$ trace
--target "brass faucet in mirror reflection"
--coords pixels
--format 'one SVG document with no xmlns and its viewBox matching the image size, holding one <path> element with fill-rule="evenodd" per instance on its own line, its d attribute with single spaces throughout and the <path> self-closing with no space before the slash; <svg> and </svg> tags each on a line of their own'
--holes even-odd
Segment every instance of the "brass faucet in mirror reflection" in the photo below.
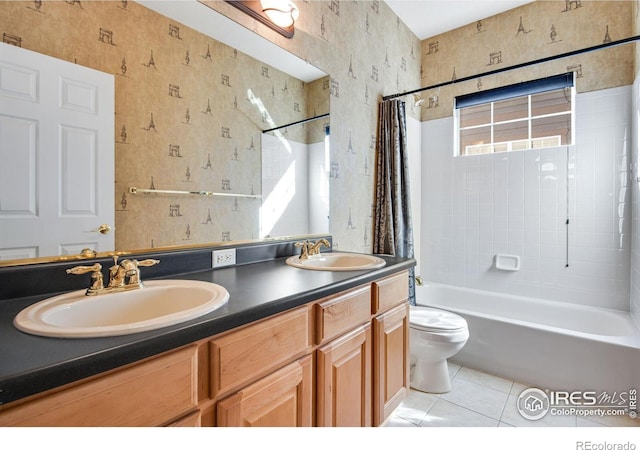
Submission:
<svg viewBox="0 0 640 450">
<path fill-rule="evenodd" d="M 106 287 L 104 285 L 102 270 L 102 264 L 96 263 L 91 266 L 78 266 L 65 270 L 70 274 L 82 274 L 91 273 L 91 284 L 84 295 L 90 296 L 142 288 L 144 286 L 140 277 L 140 271 L 139 267 L 149 267 L 158 264 L 160 260 L 150 259 L 139 261 L 135 259 L 125 259 L 118 264 L 118 255 L 112 255 L 115 264 L 109 270 L 109 281 Z"/>
<path fill-rule="evenodd" d="M 325 247 L 330 248 L 330 244 L 327 239 L 321 238 L 314 242 L 308 240 L 296 242 L 295 246 L 301 248 L 301 253 L 298 259 L 307 259 L 311 256 L 318 255 L 320 254 L 320 248 L 324 246 Z"/>
</svg>

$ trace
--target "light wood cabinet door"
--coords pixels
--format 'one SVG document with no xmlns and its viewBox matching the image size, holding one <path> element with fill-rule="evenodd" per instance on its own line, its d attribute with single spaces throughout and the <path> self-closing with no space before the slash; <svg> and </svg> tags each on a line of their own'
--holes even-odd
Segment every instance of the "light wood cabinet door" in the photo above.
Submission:
<svg viewBox="0 0 640 450">
<path fill-rule="evenodd" d="M 366 324 L 318 349 L 317 354 L 317 426 L 371 426 L 372 415 L 371 406 L 371 324 Z"/>
<path fill-rule="evenodd" d="M 311 426 L 313 417 L 312 385 L 313 381 L 312 372 L 312 358 L 310 354 L 255 382 L 219 402 L 217 406 L 217 425 L 231 427 L 290 427 Z"/>
<path fill-rule="evenodd" d="M 374 425 L 378 426 L 383 422 L 408 394 L 409 388 L 409 305 L 407 303 L 396 307 L 374 319 L 374 332 L 373 381 L 374 385 L 373 392 L 373 417 Z"/>
</svg>

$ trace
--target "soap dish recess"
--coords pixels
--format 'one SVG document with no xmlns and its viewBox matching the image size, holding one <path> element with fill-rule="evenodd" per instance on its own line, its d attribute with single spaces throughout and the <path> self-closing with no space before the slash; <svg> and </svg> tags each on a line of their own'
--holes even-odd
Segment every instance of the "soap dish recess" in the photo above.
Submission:
<svg viewBox="0 0 640 450">
<path fill-rule="evenodd" d="M 495 265 L 496 269 L 500 270 L 509 271 L 518 271 L 520 268 L 520 258 L 518 255 L 496 254 L 495 257 Z"/>
</svg>

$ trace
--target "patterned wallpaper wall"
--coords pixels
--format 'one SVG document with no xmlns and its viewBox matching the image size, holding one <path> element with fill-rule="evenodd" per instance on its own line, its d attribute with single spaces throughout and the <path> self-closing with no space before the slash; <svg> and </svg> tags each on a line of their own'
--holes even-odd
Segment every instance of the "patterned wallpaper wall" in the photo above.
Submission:
<svg viewBox="0 0 640 450">
<path fill-rule="evenodd" d="M 635 1 L 548 0 L 535 2 L 422 41 L 422 53 L 421 86 L 426 87 L 540 59 L 627 38 L 634 35 Z M 532 66 L 425 91 L 420 94 L 425 100 L 421 116 L 423 121 L 452 115 L 454 96 L 572 71 L 576 73 L 578 93 L 633 84 L 635 44 L 628 44 Z"/>
<path fill-rule="evenodd" d="M 205 197 L 158 194 L 129 194 L 129 187 L 195 191 L 210 191 L 234 194 L 261 194 L 261 130 L 329 112 L 329 78 L 307 84 L 176 22 L 132 2 L 110 1 L 4 2 L 0 4 L 0 30 L 5 42 L 114 74 L 116 90 L 115 171 L 116 249 L 121 250 L 251 239 L 257 238 L 260 200 L 236 197 Z"/>
</svg>

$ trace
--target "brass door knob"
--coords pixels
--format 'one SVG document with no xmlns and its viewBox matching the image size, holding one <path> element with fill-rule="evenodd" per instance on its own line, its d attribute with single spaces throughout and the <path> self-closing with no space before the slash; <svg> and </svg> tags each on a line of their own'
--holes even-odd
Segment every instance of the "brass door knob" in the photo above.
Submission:
<svg viewBox="0 0 640 450">
<path fill-rule="evenodd" d="M 102 234 L 108 234 L 111 230 L 111 226 L 110 226 L 107 224 L 103 224 L 98 227 L 96 231 Z"/>
</svg>

